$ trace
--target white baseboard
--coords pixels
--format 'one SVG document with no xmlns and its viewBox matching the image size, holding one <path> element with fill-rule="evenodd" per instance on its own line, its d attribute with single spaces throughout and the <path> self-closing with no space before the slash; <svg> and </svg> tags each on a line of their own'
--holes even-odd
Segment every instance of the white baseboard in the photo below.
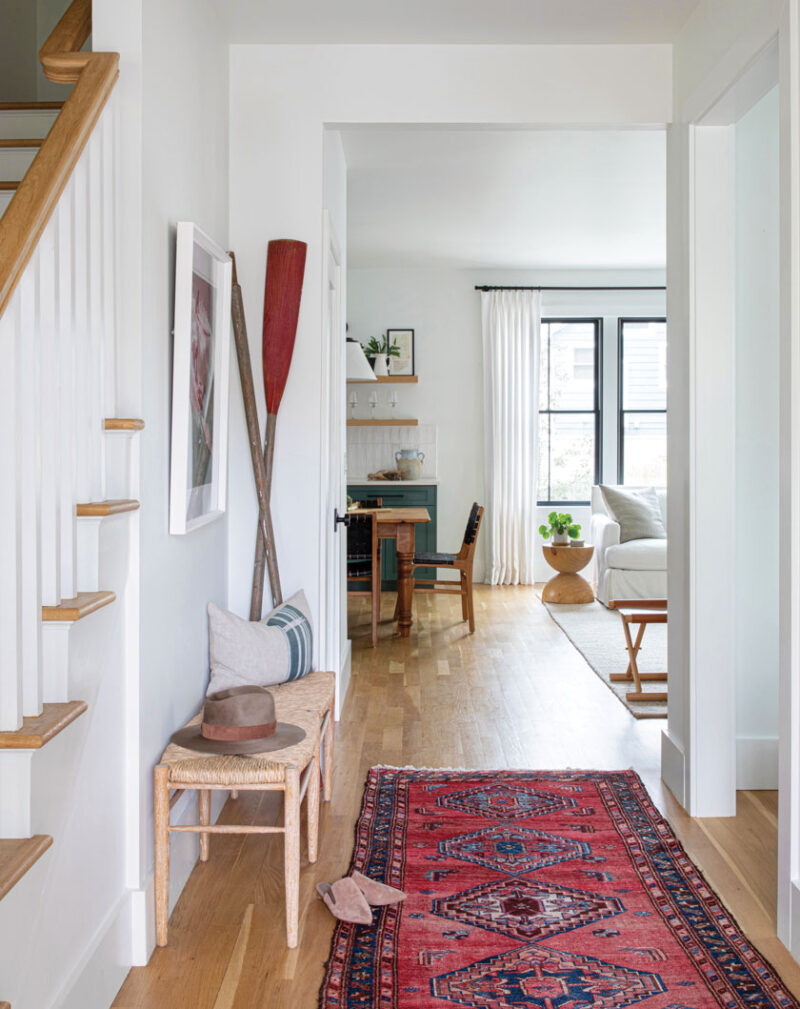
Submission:
<svg viewBox="0 0 800 1009">
<path fill-rule="evenodd" d="M 778 737 L 736 737 L 736 788 L 752 790 L 778 789 Z"/>
<path fill-rule="evenodd" d="M 686 804 L 685 785 L 685 756 L 682 749 L 669 734 L 668 730 L 663 730 L 661 736 L 661 777 L 679 803 L 685 808 Z"/>
<path fill-rule="evenodd" d="M 336 705 L 335 718 L 338 722 L 341 716 L 341 713 L 348 690 L 352 668 L 352 643 L 350 639 L 345 639 L 340 660 L 340 671 L 338 687 L 336 695 Z"/>
<path fill-rule="evenodd" d="M 143 889 L 130 892 L 129 914 L 131 925 L 131 939 L 128 955 L 132 966 L 143 966 L 147 964 L 155 948 L 155 910 L 154 877 L 151 871 Z M 170 850 L 169 910 L 171 914 L 199 858 L 199 839 L 197 835 L 188 833 L 171 834 Z M 178 825 L 197 822 L 197 801 L 195 791 L 186 791 L 171 810 L 171 824 Z M 215 823 L 229 795 L 228 791 L 211 791 L 211 822 Z"/>
</svg>

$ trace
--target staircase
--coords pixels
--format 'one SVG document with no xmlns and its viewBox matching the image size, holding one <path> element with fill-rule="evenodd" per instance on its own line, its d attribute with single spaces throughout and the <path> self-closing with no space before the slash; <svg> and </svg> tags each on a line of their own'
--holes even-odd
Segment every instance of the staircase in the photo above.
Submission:
<svg viewBox="0 0 800 1009">
<path fill-rule="evenodd" d="M 129 648 L 138 610 L 138 439 L 142 421 L 117 416 L 116 309 L 117 304 L 113 82 L 116 77 L 116 55 L 79 52 L 91 29 L 89 0 L 75 0 L 40 53 L 48 76 L 75 84 L 66 103 L 0 103 L 0 409 L 4 435 L 0 455 L 5 488 L 0 503 L 0 848 L 0 993 L 17 1009 L 90 1004 L 80 980 L 95 963 L 104 980 L 87 988 L 99 1006 L 109 1004 L 117 983 L 104 964 L 120 960 L 117 950 L 105 950 L 104 937 L 124 930 L 125 836 L 128 796 L 125 790 L 126 699 L 131 688 Z"/>
</svg>

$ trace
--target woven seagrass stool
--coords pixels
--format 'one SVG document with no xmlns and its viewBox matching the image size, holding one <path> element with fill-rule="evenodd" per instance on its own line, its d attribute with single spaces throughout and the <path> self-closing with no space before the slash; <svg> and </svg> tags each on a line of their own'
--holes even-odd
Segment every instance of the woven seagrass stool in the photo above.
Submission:
<svg viewBox="0 0 800 1009">
<path fill-rule="evenodd" d="M 324 800 L 330 800 L 332 788 L 334 673 L 313 672 L 297 681 L 270 688 L 275 700 L 277 720 L 298 725 L 306 731 L 305 738 L 293 746 L 259 755 L 206 755 L 170 743 L 154 770 L 154 825 L 156 936 L 158 946 L 167 945 L 169 882 L 169 832 L 190 832 L 200 834 L 200 861 L 209 859 L 211 833 L 282 833 L 284 837 L 284 861 L 287 946 L 295 949 L 298 941 L 300 842 L 300 804 L 307 797 L 308 858 L 312 864 L 317 860 L 321 766 Z M 281 791 L 284 795 L 284 826 L 210 824 L 210 794 L 216 790 L 229 790 L 234 796 L 240 791 Z M 170 809 L 186 789 L 198 791 L 198 825 L 170 825 Z M 188 724 L 194 724 L 202 718 L 201 712 Z"/>
</svg>

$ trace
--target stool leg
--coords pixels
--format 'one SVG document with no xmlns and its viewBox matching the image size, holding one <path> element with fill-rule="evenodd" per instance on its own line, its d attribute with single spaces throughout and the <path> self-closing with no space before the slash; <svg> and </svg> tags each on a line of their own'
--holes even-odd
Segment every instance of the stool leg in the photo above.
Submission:
<svg viewBox="0 0 800 1009">
<path fill-rule="evenodd" d="M 198 789 L 198 814 L 199 824 L 205 826 L 210 825 L 210 789 Z M 210 846 L 210 833 L 200 833 L 200 862 L 208 862 Z"/>
<path fill-rule="evenodd" d="M 156 938 L 157 946 L 166 946 L 168 931 L 169 871 L 169 795 L 168 780 L 169 770 L 167 766 L 159 765 L 154 768 L 154 846 L 155 880 Z"/>
<path fill-rule="evenodd" d="M 307 838 L 309 863 L 316 863 L 318 855 L 318 835 L 320 800 L 320 779 L 319 756 L 315 755 L 310 773 L 307 796 Z"/>
<path fill-rule="evenodd" d="M 331 801 L 332 791 L 333 765 L 334 753 L 334 726 L 333 711 L 331 710 L 324 738 L 323 765 L 324 780 L 323 785 L 323 797 L 326 802 Z"/>
<path fill-rule="evenodd" d="M 298 941 L 299 900 L 299 836 L 300 832 L 299 785 L 299 768 L 287 765 L 285 772 L 284 791 L 284 860 L 287 946 L 291 949 L 296 948 Z"/>
</svg>

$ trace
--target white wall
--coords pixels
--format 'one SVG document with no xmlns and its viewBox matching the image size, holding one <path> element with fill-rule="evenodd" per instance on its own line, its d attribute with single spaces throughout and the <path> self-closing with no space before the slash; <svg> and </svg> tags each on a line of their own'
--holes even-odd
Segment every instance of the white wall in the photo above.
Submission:
<svg viewBox="0 0 800 1009">
<path fill-rule="evenodd" d="M 360 269 L 348 271 L 348 316 L 350 335 L 361 341 L 392 328 L 415 328 L 415 361 L 418 384 L 377 388 L 384 414 L 389 387 L 398 391 L 398 413 L 419 418 L 421 423 L 438 425 L 438 547 L 450 551 L 460 544 L 468 510 L 474 500 L 485 503 L 483 388 L 483 360 L 479 284 L 659 285 L 665 282 L 662 271 L 517 271 L 438 269 Z M 542 316 L 603 318 L 603 442 L 604 480 L 617 483 L 617 320 L 619 316 L 657 316 L 665 314 L 665 292 L 544 292 Z M 590 508 L 573 506 L 569 509 L 588 537 Z M 486 572 L 485 536 L 476 554 L 476 580 L 483 580 Z M 536 579 L 547 580 L 553 573 L 542 558 L 537 556 Z M 540 507 L 537 526 L 551 509 Z"/>
<path fill-rule="evenodd" d="M 194 221 L 224 248 L 228 237 L 227 139 L 228 56 L 213 2 L 145 0 L 143 9 L 142 108 L 143 193 L 142 366 L 144 377 L 142 408 L 147 427 L 142 434 L 141 605 L 141 825 L 144 848 L 142 885 L 147 886 L 152 869 L 152 769 L 173 731 L 198 710 L 207 684 L 208 664 L 206 607 L 209 601 L 227 604 L 227 517 L 184 536 L 169 536 L 168 526 L 175 222 L 181 220 Z M 172 841 L 173 860 L 180 868 L 182 847 L 194 861 L 195 842 Z M 228 493 L 235 498 L 238 488 L 232 483 Z"/>
<path fill-rule="evenodd" d="M 654 124 L 668 122 L 671 112 L 670 47 L 660 46 L 282 46 L 232 46 L 231 51 L 231 240 L 238 254 L 253 354 L 259 344 L 265 244 L 271 237 L 292 237 L 310 242 L 306 278 L 293 364 L 279 416 L 273 491 L 274 517 L 284 592 L 303 586 L 308 593 L 315 620 L 319 623 L 319 468 L 320 418 L 310 405 L 320 402 L 321 297 L 321 222 L 323 198 L 323 133 L 325 124 L 419 123 L 424 124 Z M 255 529 L 256 510 L 254 494 L 232 502 L 231 529 Z M 231 429 L 232 450 L 231 473 L 247 470 L 247 444 L 240 418 L 234 417 Z M 231 544 L 231 581 L 248 582 L 252 547 L 236 550 Z"/>
<path fill-rule="evenodd" d="M 780 548 L 779 507 L 779 150 L 779 92 L 775 88 L 735 125 L 736 245 L 736 535 L 736 715 L 738 788 L 777 788 L 778 778 L 778 644 L 779 630 L 778 579 Z"/>
</svg>

